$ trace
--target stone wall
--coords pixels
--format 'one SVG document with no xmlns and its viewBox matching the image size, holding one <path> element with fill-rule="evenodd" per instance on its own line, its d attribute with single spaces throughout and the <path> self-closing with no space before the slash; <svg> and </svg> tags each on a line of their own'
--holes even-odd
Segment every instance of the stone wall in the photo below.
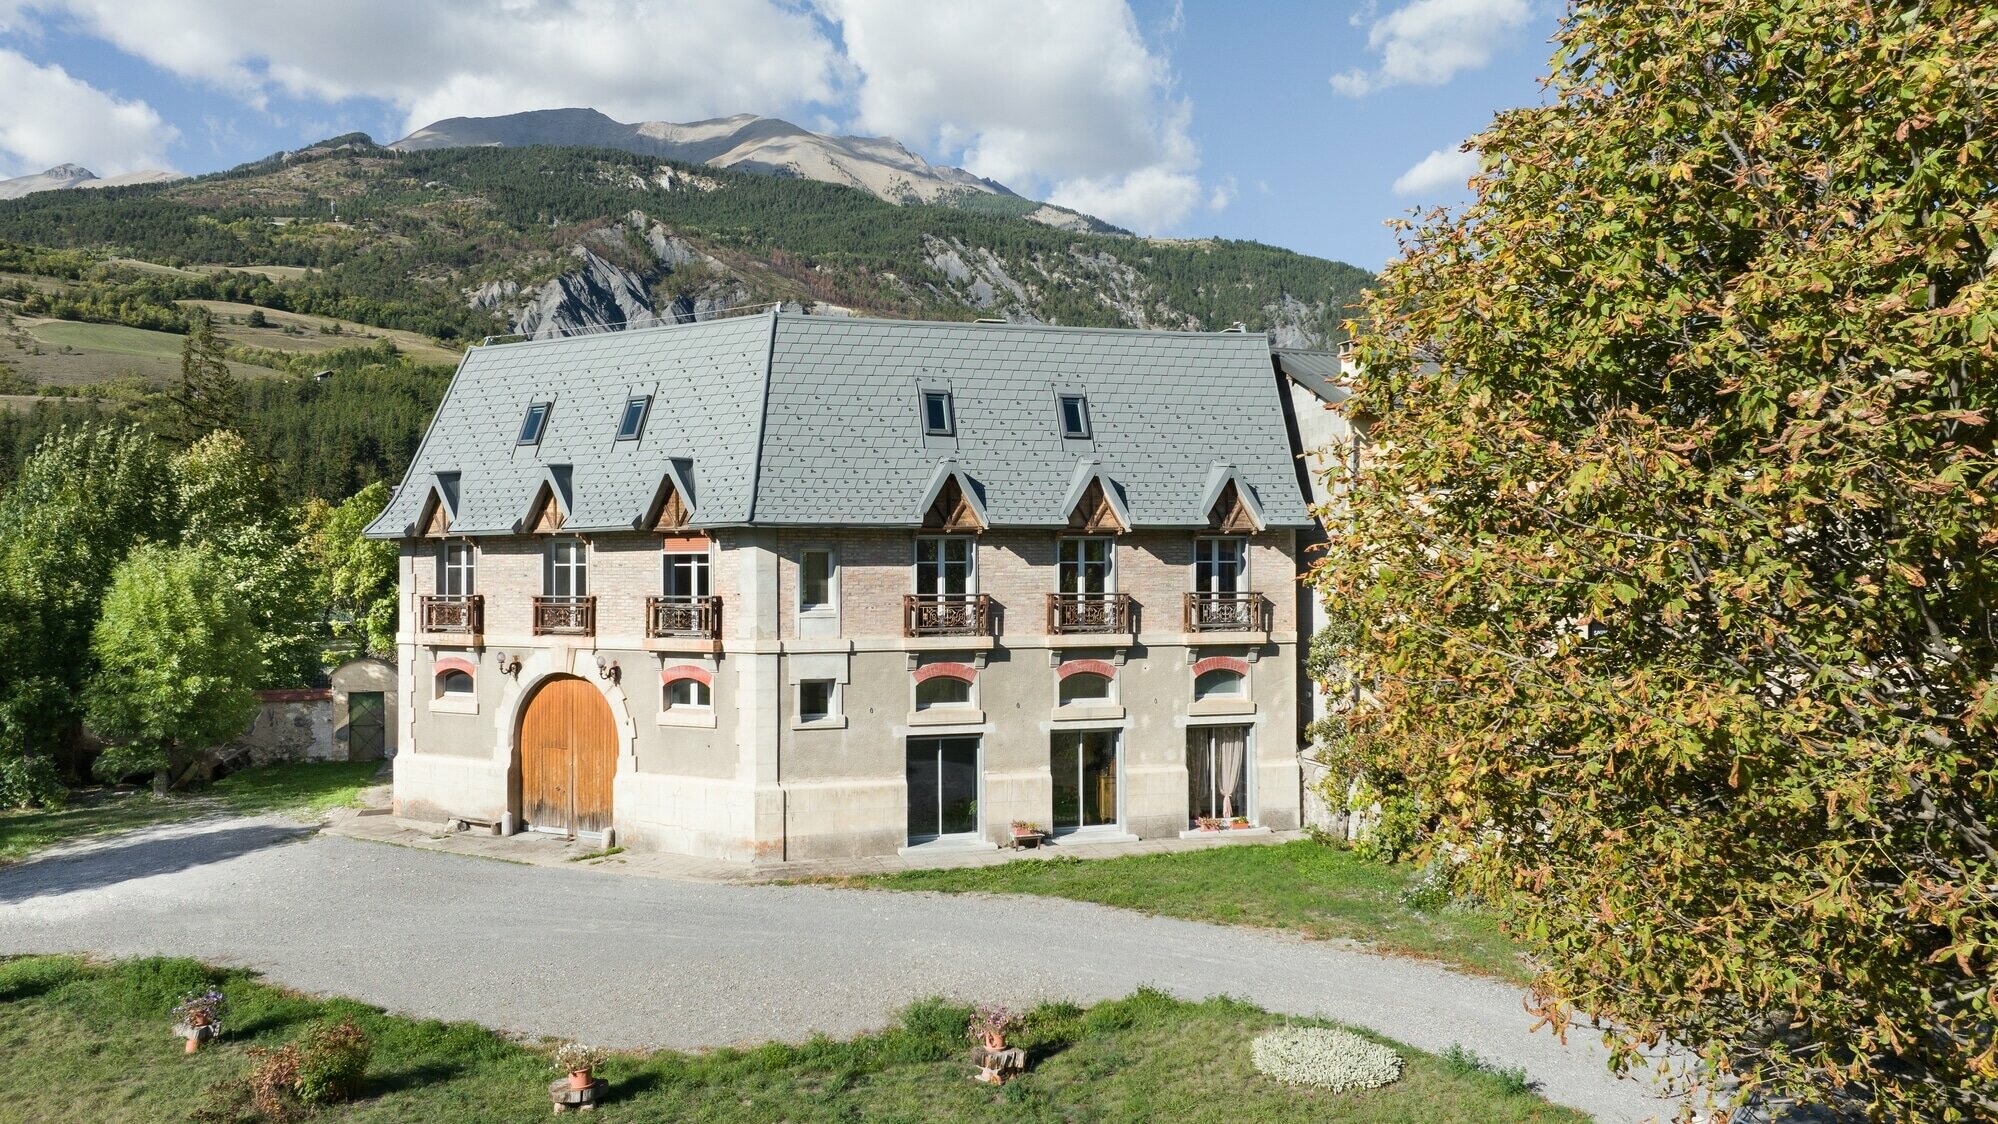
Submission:
<svg viewBox="0 0 1998 1124">
<path fill-rule="evenodd" d="M 235 767 L 290 761 L 333 759 L 332 716 L 332 692 L 326 688 L 260 692 L 260 706 L 248 729 L 224 750 L 222 756 Z"/>
</svg>

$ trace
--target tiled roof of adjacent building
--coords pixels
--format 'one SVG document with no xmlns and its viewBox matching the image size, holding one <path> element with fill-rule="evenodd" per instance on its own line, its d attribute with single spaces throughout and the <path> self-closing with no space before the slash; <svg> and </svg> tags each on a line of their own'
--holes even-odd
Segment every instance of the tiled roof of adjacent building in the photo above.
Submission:
<svg viewBox="0 0 1998 1124">
<path fill-rule="evenodd" d="M 413 534 L 434 492 L 446 504 L 451 534 L 504 534 L 519 531 L 543 487 L 561 491 L 569 531 L 633 529 L 652 512 L 664 479 L 678 481 L 695 527 L 755 525 L 918 526 L 940 466 L 960 474 L 991 526 L 1063 526 L 1081 479 L 1096 472 L 1116 490 L 1115 505 L 1134 527 L 1199 527 L 1209 522 L 1202 501 L 1231 473 L 1269 526 L 1306 526 L 1311 520 L 1297 485 L 1267 339 L 1261 335 L 856 319 L 775 313 L 670 327 L 477 347 L 467 353 L 396 496 L 368 533 L 385 539 Z M 950 392 L 955 425 L 951 436 L 926 435 L 920 408 L 924 390 Z M 1065 439 L 1057 417 L 1062 393 L 1086 396 L 1090 436 Z M 615 441 L 618 418 L 629 398 L 645 395 L 653 401 L 637 441 Z M 550 403 L 545 431 L 537 444 L 517 444 L 525 411 L 536 402 Z"/>
</svg>

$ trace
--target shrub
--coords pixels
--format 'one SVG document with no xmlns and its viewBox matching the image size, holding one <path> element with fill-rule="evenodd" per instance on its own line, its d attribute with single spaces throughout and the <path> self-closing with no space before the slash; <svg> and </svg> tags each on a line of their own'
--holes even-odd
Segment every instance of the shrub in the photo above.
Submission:
<svg viewBox="0 0 1998 1124">
<path fill-rule="evenodd" d="M 1379 796 L 1377 817 L 1363 831 L 1353 847 L 1358 857 L 1371 861 L 1396 862 L 1414 850 L 1423 835 L 1424 821 L 1420 803 L 1411 795 L 1400 793 Z"/>
<path fill-rule="evenodd" d="M 1252 1060 L 1259 1071 L 1282 1084 L 1315 1086 L 1336 1091 L 1379 1088 L 1400 1079 L 1404 1062 L 1396 1052 L 1347 1031 L 1327 1028 L 1285 1027 L 1258 1036 L 1251 1044 Z"/>
<path fill-rule="evenodd" d="M 248 1052 L 253 1064 L 245 1077 L 208 1086 L 205 1103 L 190 1116 L 198 1124 L 292 1124 L 310 1114 L 314 1108 L 353 1097 L 358 1092 L 371 1050 L 366 1034 L 349 1019 L 312 1028 L 303 1039 L 272 1049 L 252 1047 Z"/>
<path fill-rule="evenodd" d="M 66 803 L 67 793 L 51 760 L 44 757 L 8 757 L 0 758 L 0 808 L 60 808 Z"/>
<path fill-rule="evenodd" d="M 349 1099 L 359 1093 L 371 1051 L 371 1044 L 366 1034 L 349 1018 L 335 1023 L 323 1024 L 308 1032 L 302 1043 L 294 1088 L 300 1101 L 309 1105 L 320 1105 Z"/>
</svg>

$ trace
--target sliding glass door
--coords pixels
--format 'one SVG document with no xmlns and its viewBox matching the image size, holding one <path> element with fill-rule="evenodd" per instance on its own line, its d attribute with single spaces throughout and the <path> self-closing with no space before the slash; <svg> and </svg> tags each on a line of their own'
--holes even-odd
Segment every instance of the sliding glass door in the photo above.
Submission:
<svg viewBox="0 0 1998 1124">
<path fill-rule="evenodd" d="M 1190 728 L 1187 755 L 1190 819 L 1250 817 L 1247 778 L 1249 728 L 1245 726 L 1215 726 Z"/>
<path fill-rule="evenodd" d="M 907 741 L 908 829 L 909 843 L 914 844 L 951 836 L 974 836 L 979 832 L 978 811 L 980 739 L 976 737 L 949 737 L 941 738 L 912 738 Z"/>
<path fill-rule="evenodd" d="M 1115 826 L 1119 821 L 1119 764 L 1120 732 L 1115 730 L 1057 731 L 1051 739 L 1051 768 L 1053 783 L 1053 829 L 1057 834 L 1092 827 Z"/>
</svg>

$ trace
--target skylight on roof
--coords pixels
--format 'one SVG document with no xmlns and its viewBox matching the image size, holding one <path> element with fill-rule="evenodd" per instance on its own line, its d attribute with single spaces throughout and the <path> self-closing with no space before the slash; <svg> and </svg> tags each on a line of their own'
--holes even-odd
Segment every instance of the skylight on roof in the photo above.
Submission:
<svg viewBox="0 0 1998 1124">
<path fill-rule="evenodd" d="M 615 440 L 622 441 L 636 440 L 642 431 L 651 399 L 650 395 L 630 397 L 625 404 L 620 419 Z"/>
<path fill-rule="evenodd" d="M 954 414 L 951 394 L 947 391 L 926 391 L 922 394 L 924 429 L 925 435 L 938 436 L 954 436 Z"/>
<path fill-rule="evenodd" d="M 1085 396 L 1064 394 L 1059 396 L 1059 418 L 1062 437 L 1066 439 L 1088 439 L 1091 435 L 1087 404 Z"/>
<path fill-rule="evenodd" d="M 532 404 L 528 407 L 517 440 L 518 445 L 537 445 L 543 436 L 551 403 L 542 402 Z"/>
</svg>

